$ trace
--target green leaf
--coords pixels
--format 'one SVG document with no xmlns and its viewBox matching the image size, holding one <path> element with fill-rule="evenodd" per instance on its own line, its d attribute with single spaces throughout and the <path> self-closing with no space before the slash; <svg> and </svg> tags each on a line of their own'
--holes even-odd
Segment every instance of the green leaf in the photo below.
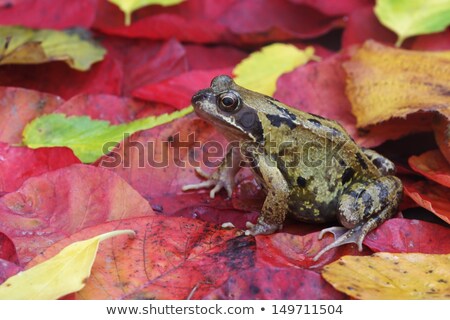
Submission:
<svg viewBox="0 0 450 320">
<path fill-rule="evenodd" d="M 406 38 L 417 35 L 433 33 L 443 31 L 450 23 L 450 0 L 377 0 L 375 8 L 375 14 L 383 25 L 392 30 L 399 36 L 396 44 L 399 47 Z"/>
<path fill-rule="evenodd" d="M 116 5 L 124 12 L 125 16 L 125 25 L 129 26 L 131 23 L 131 15 L 134 11 L 146 6 L 153 5 L 167 6 L 171 6 L 176 5 L 184 1 L 185 0 L 110 0 L 108 1 Z"/>
<path fill-rule="evenodd" d="M 92 266 L 94 262 L 100 242 L 109 238 L 121 235 L 135 236 L 134 230 L 116 230 L 92 238 L 87 240 L 75 242 L 64 248 L 56 255 L 48 260 L 29 269 L 12 276 L 0 285 L 0 300 L 9 299 L 7 300 L 53 299 L 57 299 L 67 294 L 81 290 L 85 285 L 86 280 L 90 275 Z"/>
<path fill-rule="evenodd" d="M 35 119 L 26 126 L 23 132 L 23 143 L 31 148 L 63 146 L 71 148 L 75 154 L 82 162 L 89 163 L 93 162 L 110 150 L 104 150 L 109 144 L 109 147 L 123 140 L 125 134 L 132 134 L 137 131 L 144 130 L 172 121 L 192 112 L 192 106 L 169 114 L 165 114 L 155 117 L 153 116 L 136 120 L 131 122 L 119 125 L 111 125 L 108 121 L 94 120 L 86 116 L 75 116 L 67 117 L 63 114 L 51 114 L 42 116 Z"/>
<path fill-rule="evenodd" d="M 264 47 L 259 51 L 253 53 L 243 60 L 234 68 L 233 72 L 236 83 L 250 90 L 256 91 L 270 96 L 273 95 L 276 89 L 276 80 L 284 73 L 289 72 L 315 58 L 313 47 L 308 47 L 304 50 L 301 50 L 292 45 L 288 44 L 275 43 Z"/>
<path fill-rule="evenodd" d="M 93 63 L 101 61 L 106 53 L 106 50 L 90 38 L 90 34 L 86 31 L 81 29 L 75 29 L 63 31 L 48 30 L 44 29 L 40 30 L 36 30 L 22 27 L 6 26 L 0 27 L 0 65 L 7 64 L 38 64 L 58 60 L 64 61 L 71 67 L 78 70 L 85 71 L 89 69 Z"/>
</svg>

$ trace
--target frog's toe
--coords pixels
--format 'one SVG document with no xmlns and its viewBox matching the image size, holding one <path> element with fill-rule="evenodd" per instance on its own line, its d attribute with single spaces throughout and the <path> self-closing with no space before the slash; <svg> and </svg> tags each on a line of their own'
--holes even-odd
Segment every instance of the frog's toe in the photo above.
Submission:
<svg viewBox="0 0 450 320">
<path fill-rule="evenodd" d="M 215 185 L 215 181 L 211 180 L 207 180 L 209 181 L 205 181 L 195 184 L 190 184 L 182 186 L 182 191 L 196 190 L 199 189 L 207 188 L 211 187 Z"/>
<path fill-rule="evenodd" d="M 215 194 L 221 190 L 224 186 L 227 191 L 228 197 L 231 197 L 232 191 L 233 190 L 228 190 L 228 189 L 223 181 L 219 180 L 220 181 L 213 181 L 215 185 L 213 189 L 210 190 L 210 198 L 215 198 Z"/>
<path fill-rule="evenodd" d="M 201 177 L 205 179 L 210 179 L 211 177 L 213 175 L 206 172 L 202 169 L 199 167 L 195 167 L 195 172 Z"/>
<path fill-rule="evenodd" d="M 335 226 L 335 227 L 326 228 L 320 231 L 318 239 L 321 240 L 326 233 L 331 233 L 333 234 L 335 239 L 339 238 L 341 236 L 346 232 L 348 231 L 348 229 L 344 227 L 339 226 Z"/>
<path fill-rule="evenodd" d="M 258 223 L 254 224 L 250 222 L 246 222 L 246 227 L 249 229 L 245 231 L 245 235 L 250 235 L 255 236 L 259 234 L 271 234 L 275 232 L 280 229 L 281 229 L 282 226 L 275 224 L 263 223 L 265 222 L 258 221 Z"/>
<path fill-rule="evenodd" d="M 346 244 L 353 243 L 357 244 L 359 252 L 363 250 L 362 243 L 367 233 L 361 225 L 349 230 L 345 228 L 341 227 L 334 227 L 325 229 L 319 234 L 319 238 L 329 231 L 335 235 L 340 234 L 335 240 L 335 241 L 325 247 L 314 256 L 313 260 L 316 261 L 326 252 L 332 249 L 340 246 Z M 346 230 L 344 233 L 342 229 Z"/>
</svg>

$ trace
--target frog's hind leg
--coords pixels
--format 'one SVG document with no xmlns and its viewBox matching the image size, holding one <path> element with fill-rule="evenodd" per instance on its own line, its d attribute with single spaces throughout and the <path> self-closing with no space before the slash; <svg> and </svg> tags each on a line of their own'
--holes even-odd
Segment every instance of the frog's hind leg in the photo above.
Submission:
<svg viewBox="0 0 450 320">
<path fill-rule="evenodd" d="M 402 191 L 402 185 L 400 180 L 394 176 L 384 176 L 367 183 L 355 183 L 342 195 L 339 204 L 339 208 L 338 219 L 343 227 L 333 227 L 322 230 L 319 236 L 321 238 L 325 233 L 330 232 L 335 235 L 335 241 L 321 250 L 314 258 L 315 262 L 324 253 L 331 249 L 347 243 L 354 243 L 358 245 L 359 251 L 362 251 L 362 243 L 365 237 L 368 233 L 390 217 L 396 212 L 401 199 Z"/>
<path fill-rule="evenodd" d="M 388 159 L 371 149 L 363 148 L 364 153 L 369 159 L 378 169 L 382 175 L 391 175 L 395 174 L 396 169 L 394 163 Z"/>
</svg>

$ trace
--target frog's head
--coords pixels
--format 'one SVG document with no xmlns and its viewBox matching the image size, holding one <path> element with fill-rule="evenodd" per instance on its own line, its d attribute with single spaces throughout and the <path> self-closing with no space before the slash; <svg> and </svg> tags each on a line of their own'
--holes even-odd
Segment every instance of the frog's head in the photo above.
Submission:
<svg viewBox="0 0 450 320">
<path fill-rule="evenodd" d="M 192 103 L 197 114 L 214 125 L 229 139 L 260 141 L 263 139 L 263 130 L 259 115 L 264 114 L 278 114 L 280 111 L 276 109 L 276 104 L 270 102 L 274 99 L 259 93 L 251 91 L 239 86 L 228 76 L 222 75 L 216 77 L 212 80 L 210 88 L 204 89 L 197 92 L 192 98 Z"/>
</svg>

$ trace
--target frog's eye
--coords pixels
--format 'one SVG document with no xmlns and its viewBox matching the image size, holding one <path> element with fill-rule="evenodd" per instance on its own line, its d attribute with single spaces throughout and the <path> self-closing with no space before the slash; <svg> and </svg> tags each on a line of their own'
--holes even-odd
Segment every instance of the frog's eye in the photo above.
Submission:
<svg viewBox="0 0 450 320">
<path fill-rule="evenodd" d="M 233 112 L 237 110 L 239 108 L 240 104 L 240 99 L 235 93 L 231 92 L 227 93 L 225 93 L 219 96 L 218 103 L 219 108 L 224 111 L 227 112 Z"/>
</svg>

